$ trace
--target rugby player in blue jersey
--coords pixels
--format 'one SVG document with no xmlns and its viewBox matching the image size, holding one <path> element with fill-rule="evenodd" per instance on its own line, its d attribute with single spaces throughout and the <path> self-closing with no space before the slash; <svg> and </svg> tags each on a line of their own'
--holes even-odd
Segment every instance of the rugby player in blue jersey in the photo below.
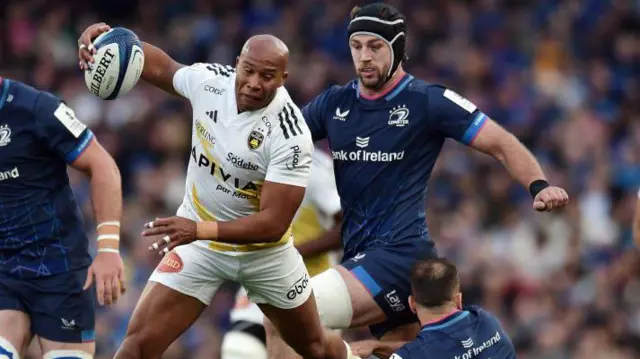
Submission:
<svg viewBox="0 0 640 359">
<path fill-rule="evenodd" d="M 85 359 L 93 357 L 95 346 L 94 322 L 96 294 L 98 303 L 105 305 L 113 304 L 125 290 L 123 263 L 119 254 L 119 224 L 122 208 L 121 181 L 118 169 L 113 159 L 100 145 L 90 130 L 76 118 L 74 111 L 56 97 L 16 81 L 0 78 L 0 358 L 18 359 L 23 357 L 33 337 L 37 336 L 44 359 Z M 69 183 L 67 165 L 86 173 L 90 178 L 94 214 L 97 224 L 97 255 L 93 261 L 88 251 L 89 243 L 85 233 L 81 215 Z"/>
<path fill-rule="evenodd" d="M 515 359 L 516 355 L 514 345 L 501 326 L 497 318 L 480 307 L 474 306 L 463 307 L 459 276 L 456 266 L 445 259 L 431 258 L 417 262 L 411 273 L 412 294 L 409 298 L 409 304 L 412 311 L 417 314 L 421 327 L 418 337 L 410 342 L 397 341 L 393 342 L 385 342 L 374 340 L 367 340 L 351 344 L 354 353 L 366 359 L 373 354 L 382 359 L 421 359 L 438 358 L 467 359 Z"/>
<path fill-rule="evenodd" d="M 563 207 L 568 203 L 568 195 L 563 189 L 549 185 L 536 159 L 517 139 L 482 112 L 471 102 L 450 89 L 418 79 L 404 71 L 402 64 L 406 57 L 405 43 L 407 29 L 403 15 L 390 5 L 377 3 L 353 9 L 348 27 L 349 45 L 358 78 L 342 86 L 333 86 L 314 98 L 302 111 L 315 141 L 327 139 L 332 151 L 337 186 L 344 215 L 342 234 L 345 255 L 341 264 L 314 277 L 312 281 L 321 320 L 326 327 L 334 329 L 368 326 L 375 337 L 386 339 L 413 339 L 420 328 L 416 315 L 410 310 L 408 299 L 410 293 L 409 270 L 418 259 L 436 256 L 435 245 L 429 237 L 426 222 L 426 185 L 445 139 L 450 138 L 492 156 L 504 165 L 511 176 L 532 194 L 534 211 L 548 211 Z M 277 332 L 266 322 L 269 349 L 272 357 L 284 358 L 292 355 L 277 337 Z"/>
</svg>

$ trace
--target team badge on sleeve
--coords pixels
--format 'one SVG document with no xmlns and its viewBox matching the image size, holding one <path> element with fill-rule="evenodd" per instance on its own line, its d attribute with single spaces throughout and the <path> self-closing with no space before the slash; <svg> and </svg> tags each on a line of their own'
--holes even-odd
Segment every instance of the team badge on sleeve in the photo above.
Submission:
<svg viewBox="0 0 640 359">
<path fill-rule="evenodd" d="M 248 138 L 248 146 L 251 150 L 255 150 L 259 148 L 261 145 L 264 139 L 264 135 L 258 131 L 253 130 L 250 134 Z"/>
</svg>

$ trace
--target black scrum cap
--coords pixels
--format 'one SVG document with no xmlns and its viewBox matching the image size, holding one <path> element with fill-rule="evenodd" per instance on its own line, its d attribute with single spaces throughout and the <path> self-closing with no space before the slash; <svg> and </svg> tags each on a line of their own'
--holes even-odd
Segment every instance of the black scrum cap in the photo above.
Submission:
<svg viewBox="0 0 640 359">
<path fill-rule="evenodd" d="M 357 7 L 352 10 L 348 31 L 349 38 L 355 35 L 364 34 L 378 37 L 387 43 L 391 49 L 391 65 L 385 81 L 389 79 L 398 67 L 401 62 L 406 59 L 405 47 L 406 45 L 406 25 L 404 17 L 399 11 L 390 5 L 382 3 L 375 3 L 361 7 Z"/>
</svg>

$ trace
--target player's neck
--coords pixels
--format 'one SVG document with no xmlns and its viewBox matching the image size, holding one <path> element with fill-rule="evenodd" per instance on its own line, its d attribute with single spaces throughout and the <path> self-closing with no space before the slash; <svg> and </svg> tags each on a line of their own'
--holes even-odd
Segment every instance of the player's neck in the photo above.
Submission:
<svg viewBox="0 0 640 359">
<path fill-rule="evenodd" d="M 406 73 L 400 65 L 394 74 L 393 74 L 391 79 L 384 84 L 380 89 L 371 89 L 364 87 L 360 81 L 359 86 L 360 95 L 364 98 L 370 100 L 375 100 L 383 96 L 384 96 L 397 86 L 399 82 L 403 79 Z"/>
<path fill-rule="evenodd" d="M 454 303 L 453 303 L 436 308 L 431 308 L 417 307 L 417 313 L 421 326 L 432 324 L 443 320 L 460 311 Z"/>
</svg>

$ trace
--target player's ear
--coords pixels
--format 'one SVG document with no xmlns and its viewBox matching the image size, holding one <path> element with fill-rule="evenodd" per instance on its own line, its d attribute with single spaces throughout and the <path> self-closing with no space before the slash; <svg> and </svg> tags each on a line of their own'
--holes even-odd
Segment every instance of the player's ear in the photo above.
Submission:
<svg viewBox="0 0 640 359">
<path fill-rule="evenodd" d="M 408 301 L 410 309 L 415 315 L 416 312 L 416 305 L 414 297 L 411 294 L 408 298 Z"/>
<path fill-rule="evenodd" d="M 455 297 L 454 301 L 457 309 L 462 310 L 463 307 L 462 302 L 462 293 L 460 292 L 458 292 Z"/>
<path fill-rule="evenodd" d="M 284 71 L 282 75 L 281 85 L 282 87 L 285 83 L 288 77 L 288 72 L 286 71 Z"/>
<path fill-rule="evenodd" d="M 237 55 L 236 60 L 235 66 L 237 67 L 239 63 L 240 59 L 240 56 L 238 56 Z"/>
</svg>

